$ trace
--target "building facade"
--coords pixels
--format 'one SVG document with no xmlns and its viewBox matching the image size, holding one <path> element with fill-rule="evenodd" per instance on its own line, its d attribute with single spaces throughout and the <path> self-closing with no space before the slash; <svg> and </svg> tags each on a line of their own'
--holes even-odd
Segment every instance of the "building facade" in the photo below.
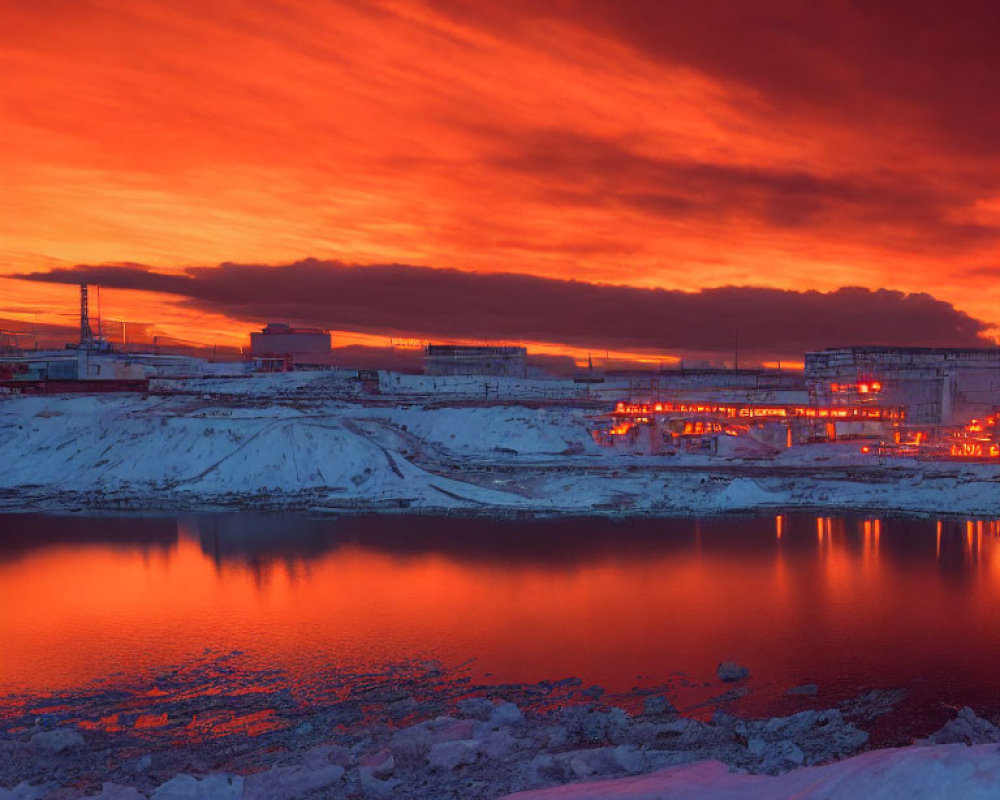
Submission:
<svg viewBox="0 0 1000 800">
<path fill-rule="evenodd" d="M 465 375 L 491 376 L 524 378 L 527 374 L 527 348 L 516 346 L 469 346 L 429 344 L 425 350 L 425 374 L 434 376 Z"/>
<path fill-rule="evenodd" d="M 271 322 L 261 331 L 251 333 L 251 356 L 255 359 L 285 359 L 294 365 L 322 365 L 328 363 L 331 353 L 331 337 L 329 332 L 316 328 L 294 328 L 285 323 L 277 323 Z"/>
<path fill-rule="evenodd" d="M 972 418 L 989 414 L 1000 405 L 1000 348 L 905 348 L 868 346 L 864 347 L 834 348 L 805 354 L 805 378 L 810 400 L 814 405 L 829 406 L 866 404 L 905 407 L 909 425 L 948 426 L 964 425 Z"/>
</svg>

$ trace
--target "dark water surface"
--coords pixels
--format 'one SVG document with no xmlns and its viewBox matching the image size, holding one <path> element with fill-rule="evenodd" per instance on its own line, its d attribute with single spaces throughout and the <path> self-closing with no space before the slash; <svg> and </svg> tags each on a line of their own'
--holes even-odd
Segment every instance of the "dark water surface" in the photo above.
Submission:
<svg viewBox="0 0 1000 800">
<path fill-rule="evenodd" d="M 984 521 L 785 516 L 658 520 L 574 519 L 527 521 L 397 516 L 325 519 L 280 515 L 238 515 L 161 518 L 0 515 L 0 693 L 41 693 L 74 688 L 118 673 L 124 678 L 234 651 L 253 668 L 277 668 L 305 680 L 328 664 L 360 672 L 411 659 L 438 659 L 447 666 L 474 660 L 467 668 L 476 681 L 504 683 L 575 677 L 615 692 L 667 682 L 688 706 L 723 690 L 713 674 L 719 660 L 736 660 L 751 669 L 750 693 L 735 709 L 757 713 L 782 711 L 787 687 L 818 683 L 817 705 L 831 704 L 867 688 L 907 688 L 912 709 L 931 718 L 952 716 L 946 706 L 969 704 L 984 712 L 1000 711 L 1000 523 Z"/>
</svg>

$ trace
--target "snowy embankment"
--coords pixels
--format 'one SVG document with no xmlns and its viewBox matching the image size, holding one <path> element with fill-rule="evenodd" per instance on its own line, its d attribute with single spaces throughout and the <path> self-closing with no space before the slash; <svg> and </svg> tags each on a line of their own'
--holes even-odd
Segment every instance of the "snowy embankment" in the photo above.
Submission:
<svg viewBox="0 0 1000 800">
<path fill-rule="evenodd" d="M 509 800 L 859 800 L 897 800 L 901 797 L 948 800 L 993 800 L 1000 795 L 1000 751 L 995 744 L 972 747 L 955 745 L 875 751 L 835 764 L 801 769 L 779 776 L 734 774 L 720 762 L 705 762 L 667 769 L 651 775 L 527 792 L 509 796 Z"/>
<path fill-rule="evenodd" d="M 253 380 L 206 382 L 202 394 L 11 397 L 0 400 L 0 504 L 16 508 L 161 509 L 215 507 L 322 509 L 394 509 L 564 513 L 696 514 L 761 509 L 846 509 L 987 515 L 1000 514 L 1000 468 L 994 465 L 928 464 L 899 461 L 882 464 L 851 446 L 814 445 L 790 450 L 771 460 L 743 460 L 706 456 L 642 457 L 600 449 L 588 435 L 590 409 L 569 406 L 477 405 L 468 399 L 447 405 L 384 397 L 360 398 L 329 378 L 272 385 Z"/>
</svg>

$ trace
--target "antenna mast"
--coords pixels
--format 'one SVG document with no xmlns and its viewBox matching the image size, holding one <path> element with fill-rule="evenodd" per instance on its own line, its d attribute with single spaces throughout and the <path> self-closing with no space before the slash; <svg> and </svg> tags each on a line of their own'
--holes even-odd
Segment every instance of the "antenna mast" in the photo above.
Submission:
<svg viewBox="0 0 1000 800">
<path fill-rule="evenodd" d="M 80 283 L 80 290 L 81 308 L 80 315 L 80 343 L 81 347 L 86 347 L 92 344 L 94 339 L 89 319 L 89 308 L 88 285 L 84 283 Z"/>
</svg>

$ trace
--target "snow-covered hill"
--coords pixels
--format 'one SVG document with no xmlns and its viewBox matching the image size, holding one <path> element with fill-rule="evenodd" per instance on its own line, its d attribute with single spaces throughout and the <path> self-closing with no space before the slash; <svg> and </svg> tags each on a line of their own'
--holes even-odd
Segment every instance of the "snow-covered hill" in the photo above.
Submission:
<svg viewBox="0 0 1000 800">
<path fill-rule="evenodd" d="M 413 508 L 592 513 L 684 514 L 756 509 L 841 508 L 988 515 L 1000 514 L 1000 468 L 984 465 L 898 463 L 889 466 L 857 458 L 857 448 L 830 446 L 797 447 L 766 463 L 703 456 L 640 457 L 597 448 L 588 432 L 590 410 L 566 405 L 503 405 L 466 400 L 432 404 L 409 397 L 359 399 L 340 382 L 324 376 L 288 382 L 234 381 L 203 382 L 196 392 L 137 395 L 119 394 L 5 398 L 0 401 L 0 501 L 5 507 L 184 508 L 216 506 L 331 509 Z"/>
</svg>

